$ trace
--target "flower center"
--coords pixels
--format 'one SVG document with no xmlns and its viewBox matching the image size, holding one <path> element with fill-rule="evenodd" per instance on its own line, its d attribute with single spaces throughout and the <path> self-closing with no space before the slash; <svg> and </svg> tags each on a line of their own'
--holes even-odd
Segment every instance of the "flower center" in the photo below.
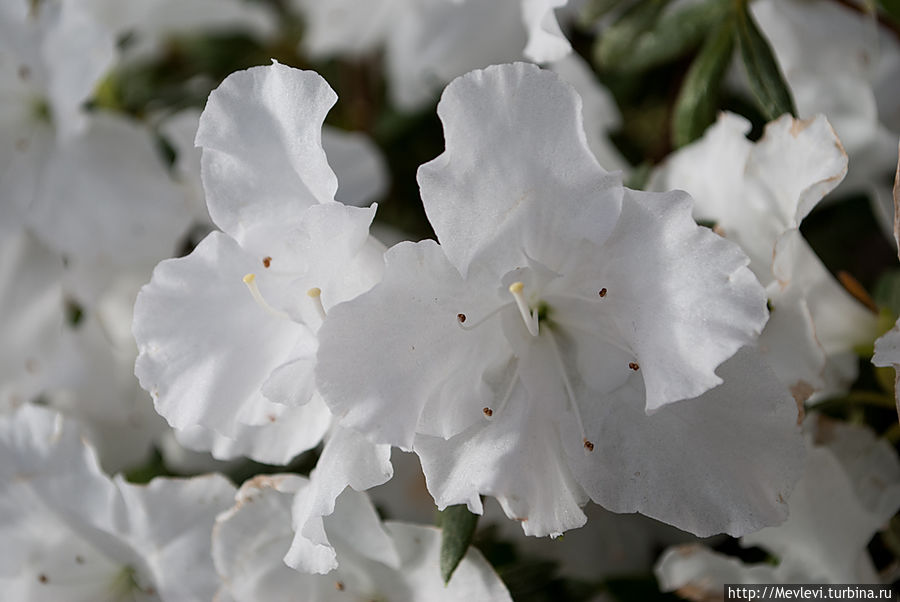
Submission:
<svg viewBox="0 0 900 602">
<path fill-rule="evenodd" d="M 293 320 L 290 315 L 283 311 L 275 308 L 270 305 L 263 296 L 256 281 L 256 275 L 253 273 L 248 273 L 242 279 L 256 303 L 269 314 L 275 317 L 283 319 Z M 323 322 L 327 316 L 321 299 L 322 291 L 317 287 L 313 287 L 307 290 L 307 295 L 310 299 L 316 312 Z"/>
</svg>

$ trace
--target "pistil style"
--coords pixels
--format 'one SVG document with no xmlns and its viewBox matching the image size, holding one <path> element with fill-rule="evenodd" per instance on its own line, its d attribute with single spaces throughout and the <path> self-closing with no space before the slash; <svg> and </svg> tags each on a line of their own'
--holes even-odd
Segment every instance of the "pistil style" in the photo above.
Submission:
<svg viewBox="0 0 900 602">
<path fill-rule="evenodd" d="M 524 283 L 520 282 L 515 282 L 509 286 L 509 291 L 513 296 L 525 324 L 530 334 L 536 337 L 539 333 L 539 324 L 537 312 L 531 310 L 528 306 L 523 293 Z"/>
</svg>

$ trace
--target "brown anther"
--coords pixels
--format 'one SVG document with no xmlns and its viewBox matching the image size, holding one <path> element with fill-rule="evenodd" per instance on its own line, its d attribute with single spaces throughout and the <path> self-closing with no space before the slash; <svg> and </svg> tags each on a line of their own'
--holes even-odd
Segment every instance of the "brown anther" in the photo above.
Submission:
<svg viewBox="0 0 900 602">
<path fill-rule="evenodd" d="M 75 560 L 76 563 L 79 564 L 84 564 L 85 561 L 83 557 L 79 555 L 76 555 Z"/>
<path fill-rule="evenodd" d="M 45 574 L 40 574 L 38 577 L 39 582 L 43 584 L 44 584 L 48 583 L 49 579 L 48 578 Z"/>
<path fill-rule="evenodd" d="M 28 140 L 24 138 L 20 138 L 16 140 L 15 146 L 16 150 L 20 152 L 24 152 L 28 150 Z"/>
<path fill-rule="evenodd" d="M 465 314 L 463 313 L 459 313 L 457 316 L 457 321 L 458 319 L 459 323 L 465 323 L 465 322 L 467 318 Z"/>
<path fill-rule="evenodd" d="M 482 411 L 486 417 L 492 417 L 493 413 L 493 410 L 489 407 L 484 407 Z"/>
<path fill-rule="evenodd" d="M 266 256 L 268 257 L 263 258 L 262 262 L 265 268 L 269 268 L 270 267 L 272 258 L 270 256 Z"/>
<path fill-rule="evenodd" d="M 339 591 L 344 591 L 345 587 L 345 585 L 340 581 L 336 581 L 335 584 L 335 589 Z"/>
<path fill-rule="evenodd" d="M 594 450 L 594 444 L 590 441 L 586 439 L 584 439 L 583 444 L 586 451 L 591 452 Z"/>
<path fill-rule="evenodd" d="M 607 294 L 607 289 L 605 288 L 601 288 L 598 294 L 602 298 L 606 296 Z"/>
<path fill-rule="evenodd" d="M 636 371 L 640 368 L 638 363 L 636 362 L 630 362 L 628 365 L 628 366 L 631 370 Z"/>
<path fill-rule="evenodd" d="M 21 80 L 26 81 L 30 78 L 31 74 L 30 68 L 26 65 L 21 65 L 18 70 L 18 75 Z"/>
</svg>

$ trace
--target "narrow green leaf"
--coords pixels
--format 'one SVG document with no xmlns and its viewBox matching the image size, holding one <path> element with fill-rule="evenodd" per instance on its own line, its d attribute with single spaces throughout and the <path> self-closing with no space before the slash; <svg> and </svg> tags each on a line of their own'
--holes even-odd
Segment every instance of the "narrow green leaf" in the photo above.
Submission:
<svg viewBox="0 0 900 602">
<path fill-rule="evenodd" d="M 719 27 L 710 32 L 700 51 L 688 71 L 675 104 L 672 127 L 672 140 L 675 147 L 681 147 L 697 139 L 713 121 L 716 115 L 718 94 L 722 79 L 729 64 L 733 50 L 735 34 L 733 21 L 728 19 L 721 22 Z"/>
<path fill-rule="evenodd" d="M 619 58 L 615 64 L 603 65 L 609 70 L 639 72 L 660 65 L 684 55 L 702 42 L 710 29 L 723 19 L 730 6 L 727 0 L 707 0 L 697 4 L 693 4 L 659 18 L 651 28 L 638 34 L 628 52 Z"/>
<path fill-rule="evenodd" d="M 747 4 L 741 2 L 737 12 L 737 20 L 738 44 L 744 65 L 747 71 L 750 87 L 762 113 L 767 120 L 773 120 L 786 113 L 797 115 L 791 95 L 770 45 L 759 29 L 748 9 Z"/>
<path fill-rule="evenodd" d="M 442 530 L 442 536 L 440 556 L 440 569 L 444 583 L 448 583 L 459 563 L 466 553 L 472 540 L 478 519 L 478 515 L 470 513 L 465 505 L 448 506 L 441 514 L 440 523 Z"/>
<path fill-rule="evenodd" d="M 592 25 L 601 18 L 613 10 L 626 2 L 628 0 L 588 0 L 584 5 L 579 12 L 578 18 L 580 23 L 587 27 Z"/>
<path fill-rule="evenodd" d="M 896 24 L 900 25 L 900 0 L 877 0 L 877 4 L 888 17 L 891 20 Z"/>
<path fill-rule="evenodd" d="M 653 27 L 664 7 L 668 4 L 669 0 L 641 0 L 624 11 L 620 18 L 599 37 L 594 47 L 593 52 L 595 64 L 602 69 L 615 69 L 617 64 L 627 59 L 632 51 L 639 36 Z"/>
</svg>

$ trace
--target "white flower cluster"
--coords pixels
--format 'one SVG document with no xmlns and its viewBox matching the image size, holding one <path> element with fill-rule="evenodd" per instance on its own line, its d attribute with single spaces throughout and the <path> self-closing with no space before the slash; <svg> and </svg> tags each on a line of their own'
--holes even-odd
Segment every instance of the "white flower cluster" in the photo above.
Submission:
<svg viewBox="0 0 900 602">
<path fill-rule="evenodd" d="M 700 600 L 721 593 L 721 583 L 874 582 L 881 578 L 865 546 L 900 508 L 900 463 L 895 450 L 866 427 L 825 418 L 828 402 L 848 393 L 859 373 L 858 352 L 885 332 L 882 319 L 834 278 L 801 231 L 802 220 L 833 190 L 886 196 L 877 180 L 896 165 L 898 43 L 892 32 L 877 30 L 874 43 L 856 12 L 829 0 L 758 0 L 752 9 L 776 53 L 803 119 L 783 115 L 751 142 L 749 120 L 723 112 L 702 138 L 668 155 L 640 191 L 624 185 L 630 166 L 605 134 L 621 122 L 616 105 L 562 31 L 580 3 L 563 0 L 295 0 L 278 4 L 306 22 L 300 50 L 317 59 L 383 60 L 387 99 L 401 111 L 424 111 L 437 94 L 445 150 L 417 169 L 418 192 L 435 238 L 386 246 L 374 220 L 390 184 L 386 159 L 368 137 L 324 124 L 338 97 L 321 75 L 277 62 L 234 72 L 209 94 L 204 109 L 128 116 L 99 102 L 113 69 L 131 68 L 163 52 L 170 35 L 236 29 L 257 40 L 279 39 L 279 15 L 268 3 L 239 0 L 0 0 L 0 405 L 0 591 L 11 600 L 323 600 L 513 600 L 487 558 L 472 546 L 445 584 L 440 529 L 381 517 L 465 505 L 473 515 L 491 514 L 494 499 L 519 535 L 554 538 L 582 526 L 612 566 L 634 567 L 610 553 L 611 512 L 641 514 L 699 537 L 726 534 L 774 555 L 777 563 L 750 565 L 697 542 L 668 550 L 655 567 L 660 586 Z M 283 467 L 233 485 L 221 474 L 139 481 L 129 469 L 157 462 L 187 476 L 246 465 L 245 459 Z M 648 565 L 651 545 L 684 540 L 634 518 L 623 538 Z M 900 367 L 900 322 L 875 344 L 877 365 Z M 853 50 L 829 63 L 814 48 L 824 40 Z M 307 477 L 289 468 L 299 455 L 316 459 Z"/>
</svg>

